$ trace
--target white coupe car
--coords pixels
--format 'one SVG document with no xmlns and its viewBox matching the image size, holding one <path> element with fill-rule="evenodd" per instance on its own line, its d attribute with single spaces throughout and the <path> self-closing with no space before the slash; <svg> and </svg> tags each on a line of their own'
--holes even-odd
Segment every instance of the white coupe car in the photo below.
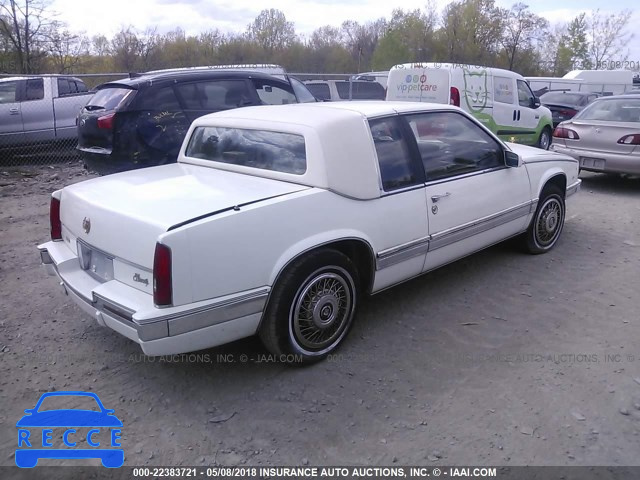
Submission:
<svg viewBox="0 0 640 480">
<path fill-rule="evenodd" d="M 502 142 L 478 122 L 456 107 L 402 102 L 351 102 L 249 107 L 203 116 L 192 123 L 181 150 L 178 163 L 92 179 L 53 192 L 51 204 L 51 241 L 39 246 L 41 258 L 49 272 L 58 276 L 66 293 L 95 320 L 140 344 L 147 355 L 176 354 L 212 347 L 257 334 L 273 354 L 307 362 L 318 360 L 333 352 L 345 338 L 364 295 L 378 292 L 511 237 L 520 235 L 524 246 L 532 253 L 545 253 L 557 243 L 565 220 L 565 198 L 579 190 L 578 163 L 569 156 Z"/>
</svg>

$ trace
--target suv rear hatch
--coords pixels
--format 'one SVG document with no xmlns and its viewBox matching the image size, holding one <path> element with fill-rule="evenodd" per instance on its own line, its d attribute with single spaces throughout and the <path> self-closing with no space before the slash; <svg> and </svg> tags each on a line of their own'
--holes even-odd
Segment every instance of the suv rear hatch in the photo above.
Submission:
<svg viewBox="0 0 640 480">
<path fill-rule="evenodd" d="M 82 109 L 78 118 L 78 149 L 88 153 L 110 155 L 114 142 L 113 136 L 118 118 L 118 113 L 135 95 L 135 88 L 129 85 L 117 83 L 108 83 L 98 86 L 98 90 Z"/>
</svg>

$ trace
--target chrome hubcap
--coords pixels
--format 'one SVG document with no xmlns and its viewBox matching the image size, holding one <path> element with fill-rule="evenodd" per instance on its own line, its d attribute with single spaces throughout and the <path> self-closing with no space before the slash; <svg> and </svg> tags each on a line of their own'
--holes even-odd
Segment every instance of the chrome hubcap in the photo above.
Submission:
<svg viewBox="0 0 640 480">
<path fill-rule="evenodd" d="M 536 234 L 538 242 L 542 246 L 547 246 L 552 243 L 558 235 L 562 219 L 562 206 L 559 200 L 553 198 L 546 201 L 539 213 L 536 228 Z"/>
<path fill-rule="evenodd" d="M 547 150 L 549 146 L 549 137 L 547 133 L 545 132 L 543 132 L 541 137 L 540 144 L 541 148 Z"/>
<path fill-rule="evenodd" d="M 291 312 L 293 332 L 297 343 L 304 348 L 313 351 L 321 350 L 329 346 L 340 338 L 348 324 L 352 313 L 352 295 L 353 289 L 346 278 L 336 273 L 321 273 L 313 276 L 302 286 Z"/>
</svg>

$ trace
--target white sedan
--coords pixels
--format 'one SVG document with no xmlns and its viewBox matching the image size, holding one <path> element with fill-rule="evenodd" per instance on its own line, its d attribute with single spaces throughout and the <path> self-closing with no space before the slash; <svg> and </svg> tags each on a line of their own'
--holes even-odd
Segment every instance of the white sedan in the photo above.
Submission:
<svg viewBox="0 0 640 480">
<path fill-rule="evenodd" d="M 212 347 L 257 334 L 272 353 L 297 361 L 317 361 L 335 350 L 346 336 L 363 296 L 378 292 L 516 235 L 531 253 L 545 253 L 557 243 L 565 220 L 565 199 L 579 189 L 578 162 L 568 156 L 520 145 L 503 143 L 484 126 L 456 107 L 402 102 L 343 102 L 242 108 L 205 116 L 192 123 L 176 164 L 126 172 L 85 181 L 54 192 L 51 203 L 51 241 L 39 246 L 42 262 L 51 273 L 58 276 L 66 293 L 91 317 L 136 342 L 147 355 L 177 354 Z"/>
</svg>

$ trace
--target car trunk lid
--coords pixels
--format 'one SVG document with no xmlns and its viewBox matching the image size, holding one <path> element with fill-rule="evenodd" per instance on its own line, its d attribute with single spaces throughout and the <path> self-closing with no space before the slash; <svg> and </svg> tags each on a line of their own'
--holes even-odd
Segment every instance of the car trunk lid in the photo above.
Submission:
<svg viewBox="0 0 640 480">
<path fill-rule="evenodd" d="M 62 227 L 81 243 L 101 251 L 110 256 L 116 257 L 146 268 L 152 268 L 155 244 L 159 235 L 193 221 L 260 201 L 310 188 L 302 185 L 187 164 L 173 164 L 150 169 L 135 170 L 94 179 L 67 187 L 62 191 L 61 206 Z"/>
<path fill-rule="evenodd" d="M 623 144 L 617 143 L 620 139 L 628 135 L 636 134 L 640 133 L 640 129 L 638 123 L 630 122 L 614 122 L 588 120 L 590 121 L 571 120 L 573 121 L 563 123 L 563 127 L 568 128 L 576 132 L 580 137 L 578 140 L 564 139 L 568 147 L 580 150 L 585 150 L 594 154 L 603 153 L 631 154 L 637 145 L 629 144 Z M 586 151 L 584 155 L 589 156 Z"/>
</svg>

